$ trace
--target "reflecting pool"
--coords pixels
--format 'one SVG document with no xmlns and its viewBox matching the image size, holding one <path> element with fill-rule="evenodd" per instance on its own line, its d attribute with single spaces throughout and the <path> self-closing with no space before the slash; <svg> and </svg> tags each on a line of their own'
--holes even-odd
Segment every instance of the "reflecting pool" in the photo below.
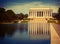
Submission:
<svg viewBox="0 0 60 44">
<path fill-rule="evenodd" d="M 0 44 L 50 44 L 50 23 L 35 23 L 29 22 L 31 23 L 28 22 L 26 23 L 22 23 L 16 24 L 18 23 L 14 24 L 0 24 Z"/>
</svg>

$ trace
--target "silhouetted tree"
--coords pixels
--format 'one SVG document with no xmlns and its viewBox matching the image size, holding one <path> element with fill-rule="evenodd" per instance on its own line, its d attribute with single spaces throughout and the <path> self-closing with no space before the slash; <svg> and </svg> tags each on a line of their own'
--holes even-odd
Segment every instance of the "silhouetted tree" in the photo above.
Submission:
<svg viewBox="0 0 60 44">
<path fill-rule="evenodd" d="M 4 18 L 5 14 L 5 9 L 4 8 L 0 8 L 0 21 L 2 21 L 6 18 Z"/>
<path fill-rule="evenodd" d="M 18 14 L 18 19 L 20 19 L 20 20 L 24 18 L 24 14 L 23 13 L 19 13 L 21 14 Z"/>
<path fill-rule="evenodd" d="M 60 20 L 60 9 L 59 7 L 58 12 L 59 13 L 55 14 L 54 18 L 57 18 L 55 19 Z"/>
<path fill-rule="evenodd" d="M 6 13 L 7 16 L 9 21 L 15 20 L 17 17 L 15 13 L 11 10 L 7 10 Z"/>
<path fill-rule="evenodd" d="M 26 14 L 25 13 L 24 18 L 28 18 L 28 14 Z"/>
<path fill-rule="evenodd" d="M 60 9 L 59 7 L 58 14 L 60 14 Z"/>
<path fill-rule="evenodd" d="M 56 16 L 59 21 L 60 18 L 60 8 L 59 8 L 57 16 Z"/>
<path fill-rule="evenodd" d="M 16 19 L 17 19 L 17 15 L 11 10 L 4 11 L 6 10 L 4 8 L 0 8 L 0 22 L 5 22 L 12 21 Z"/>
<path fill-rule="evenodd" d="M 12 10 L 7 10 L 6 12 L 4 8 L 0 8 L 0 22 L 9 22 L 20 19 L 21 20 L 28 17 L 28 14 L 25 14 L 21 13 L 16 15 Z"/>
</svg>

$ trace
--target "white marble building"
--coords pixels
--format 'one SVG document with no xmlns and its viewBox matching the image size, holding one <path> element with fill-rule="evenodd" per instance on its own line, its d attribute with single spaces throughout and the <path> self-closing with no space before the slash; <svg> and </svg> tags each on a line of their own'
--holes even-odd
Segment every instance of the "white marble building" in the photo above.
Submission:
<svg viewBox="0 0 60 44">
<path fill-rule="evenodd" d="M 48 8 L 30 8 L 28 18 L 52 18 L 52 9 Z"/>
</svg>

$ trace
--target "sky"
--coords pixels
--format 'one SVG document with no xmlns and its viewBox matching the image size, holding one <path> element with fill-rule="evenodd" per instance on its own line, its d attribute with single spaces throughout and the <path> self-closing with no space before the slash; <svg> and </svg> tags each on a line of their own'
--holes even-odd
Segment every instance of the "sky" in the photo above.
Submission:
<svg viewBox="0 0 60 44">
<path fill-rule="evenodd" d="M 26 14 L 27 13 L 28 13 L 30 8 L 42 8 L 40 7 L 44 8 L 45 7 L 53 9 L 54 10 L 52 11 L 57 13 L 58 11 L 59 6 L 60 8 L 60 0 L 0 0 L 0 7 L 3 7 L 7 10 L 11 9 L 12 10 L 17 14 L 22 13 Z"/>
</svg>

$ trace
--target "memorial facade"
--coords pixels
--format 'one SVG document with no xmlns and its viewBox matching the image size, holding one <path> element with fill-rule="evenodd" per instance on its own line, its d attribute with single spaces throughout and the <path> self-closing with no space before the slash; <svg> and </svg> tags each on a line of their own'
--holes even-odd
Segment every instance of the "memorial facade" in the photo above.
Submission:
<svg viewBox="0 0 60 44">
<path fill-rule="evenodd" d="M 28 18 L 52 18 L 52 9 L 48 8 L 30 8 Z"/>
</svg>

